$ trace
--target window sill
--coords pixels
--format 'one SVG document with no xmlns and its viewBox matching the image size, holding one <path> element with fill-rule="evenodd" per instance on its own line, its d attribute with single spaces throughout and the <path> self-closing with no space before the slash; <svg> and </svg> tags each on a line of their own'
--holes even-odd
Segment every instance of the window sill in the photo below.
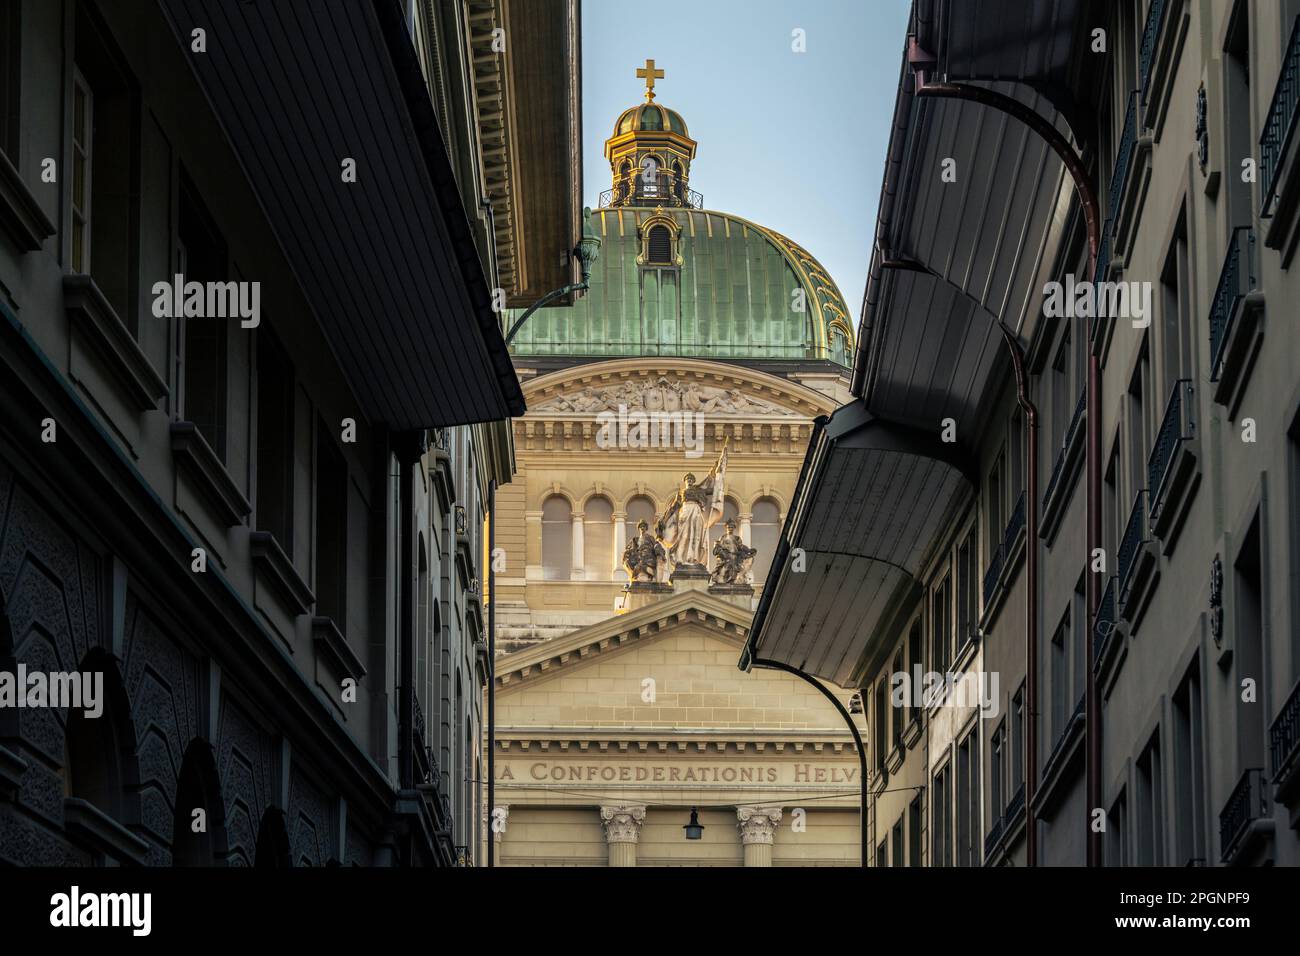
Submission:
<svg viewBox="0 0 1300 956">
<path fill-rule="evenodd" d="M 251 506 L 235 484 L 224 465 L 192 422 L 176 421 L 171 424 L 171 442 L 174 459 L 194 477 L 212 505 L 216 507 L 227 527 L 239 524 L 251 511 Z"/>
<path fill-rule="evenodd" d="M 353 650 L 332 617 L 317 616 L 312 619 L 313 641 L 318 658 L 322 658 L 339 679 L 351 678 L 359 682 L 364 678 L 367 672 L 360 659 Z"/>
<path fill-rule="evenodd" d="M 20 252 L 40 251 L 45 239 L 55 234 L 55 227 L 4 152 L 0 150 L 0 225 L 13 240 Z"/>
<path fill-rule="evenodd" d="M 143 865 L 150 844 L 135 835 L 113 818 L 85 800 L 69 796 L 64 801 L 64 818 L 65 828 L 76 837 L 80 837 L 93 852 L 102 854 L 121 863 Z"/>
<path fill-rule="evenodd" d="M 315 602 L 314 595 L 272 533 L 263 531 L 255 531 L 250 534 L 250 548 L 252 561 L 255 571 L 265 576 L 286 600 L 290 609 L 299 615 L 307 612 Z"/>
<path fill-rule="evenodd" d="M 159 399 L 168 394 L 168 387 L 155 370 L 119 316 L 90 276 L 81 274 L 68 274 L 63 278 L 64 307 L 74 331 L 84 330 L 95 351 L 107 364 L 139 412 L 157 409 Z"/>
</svg>

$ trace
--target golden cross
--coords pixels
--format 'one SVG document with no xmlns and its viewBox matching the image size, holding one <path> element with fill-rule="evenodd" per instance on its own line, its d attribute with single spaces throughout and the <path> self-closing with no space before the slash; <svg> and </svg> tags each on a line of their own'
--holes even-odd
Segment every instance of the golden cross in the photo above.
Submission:
<svg viewBox="0 0 1300 956">
<path fill-rule="evenodd" d="M 646 79 L 646 97 L 647 101 L 652 101 L 655 96 L 654 91 L 655 79 L 660 78 L 664 78 L 665 74 L 663 70 L 655 68 L 655 61 L 652 59 L 647 59 L 644 68 L 638 68 L 636 71 L 636 77 Z"/>
</svg>

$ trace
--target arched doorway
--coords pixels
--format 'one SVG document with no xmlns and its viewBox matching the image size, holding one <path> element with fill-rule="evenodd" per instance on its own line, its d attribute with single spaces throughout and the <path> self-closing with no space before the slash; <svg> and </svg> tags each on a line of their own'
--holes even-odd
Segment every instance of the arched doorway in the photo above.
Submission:
<svg viewBox="0 0 1300 956">
<path fill-rule="evenodd" d="M 172 861 L 174 866 L 225 866 L 228 846 L 225 824 L 225 812 L 217 769 L 210 744 L 200 738 L 193 738 L 185 750 L 175 798 L 172 846 Z"/>
<path fill-rule="evenodd" d="M 289 840 L 283 811 L 275 807 L 270 807 L 264 813 L 259 824 L 254 863 L 254 867 L 287 868 L 292 866 Z"/>
</svg>

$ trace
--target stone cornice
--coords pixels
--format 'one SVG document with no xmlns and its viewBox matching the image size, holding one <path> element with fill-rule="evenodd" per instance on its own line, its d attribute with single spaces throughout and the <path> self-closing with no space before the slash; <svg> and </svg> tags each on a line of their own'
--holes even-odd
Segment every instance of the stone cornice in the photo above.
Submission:
<svg viewBox="0 0 1300 956">
<path fill-rule="evenodd" d="M 767 730 L 726 729 L 708 730 L 681 730 L 670 728 L 630 728 L 615 730 L 604 730 L 585 728 L 499 728 L 496 734 L 497 752 L 508 754 L 644 754 L 648 753 L 681 754 L 760 754 L 770 756 L 839 756 L 856 759 L 856 747 L 848 731 L 808 731 L 777 729 Z"/>
<path fill-rule="evenodd" d="M 564 417 L 559 413 L 537 413 L 531 409 L 555 397 L 572 391 L 640 381 L 651 382 L 661 376 L 710 386 L 742 389 L 745 394 L 773 403 L 809 420 L 834 411 L 834 403 L 825 395 L 797 382 L 744 366 L 685 357 L 674 357 L 668 360 L 638 356 L 577 365 L 540 375 L 525 382 L 523 388 L 530 410 L 526 417 Z"/>
</svg>

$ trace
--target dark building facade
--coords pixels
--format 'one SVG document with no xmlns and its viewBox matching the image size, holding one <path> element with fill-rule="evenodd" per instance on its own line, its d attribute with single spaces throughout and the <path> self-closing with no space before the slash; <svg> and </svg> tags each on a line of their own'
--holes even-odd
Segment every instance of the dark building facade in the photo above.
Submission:
<svg viewBox="0 0 1300 956">
<path fill-rule="evenodd" d="M 0 861 L 23 865 L 441 865 L 474 861 L 477 709 L 485 676 L 478 563 L 488 481 L 508 481 L 514 461 L 506 420 L 524 409 L 493 305 L 499 243 L 552 262 L 577 239 L 577 201 L 544 222 L 519 214 L 502 233 L 481 187 L 483 117 L 472 94 L 470 15 L 501 17 L 503 5 L 303 2 L 251 7 L 231 0 L 129 4 L 8 0 L 0 4 L 0 632 L 0 673 L 103 674 L 102 715 L 64 706 L 0 707 Z M 574 131 L 574 67 L 533 94 Z M 536 28 L 576 37 L 576 4 L 536 12 Z M 166 287 L 177 275 L 204 287 L 188 311 Z"/>
</svg>

